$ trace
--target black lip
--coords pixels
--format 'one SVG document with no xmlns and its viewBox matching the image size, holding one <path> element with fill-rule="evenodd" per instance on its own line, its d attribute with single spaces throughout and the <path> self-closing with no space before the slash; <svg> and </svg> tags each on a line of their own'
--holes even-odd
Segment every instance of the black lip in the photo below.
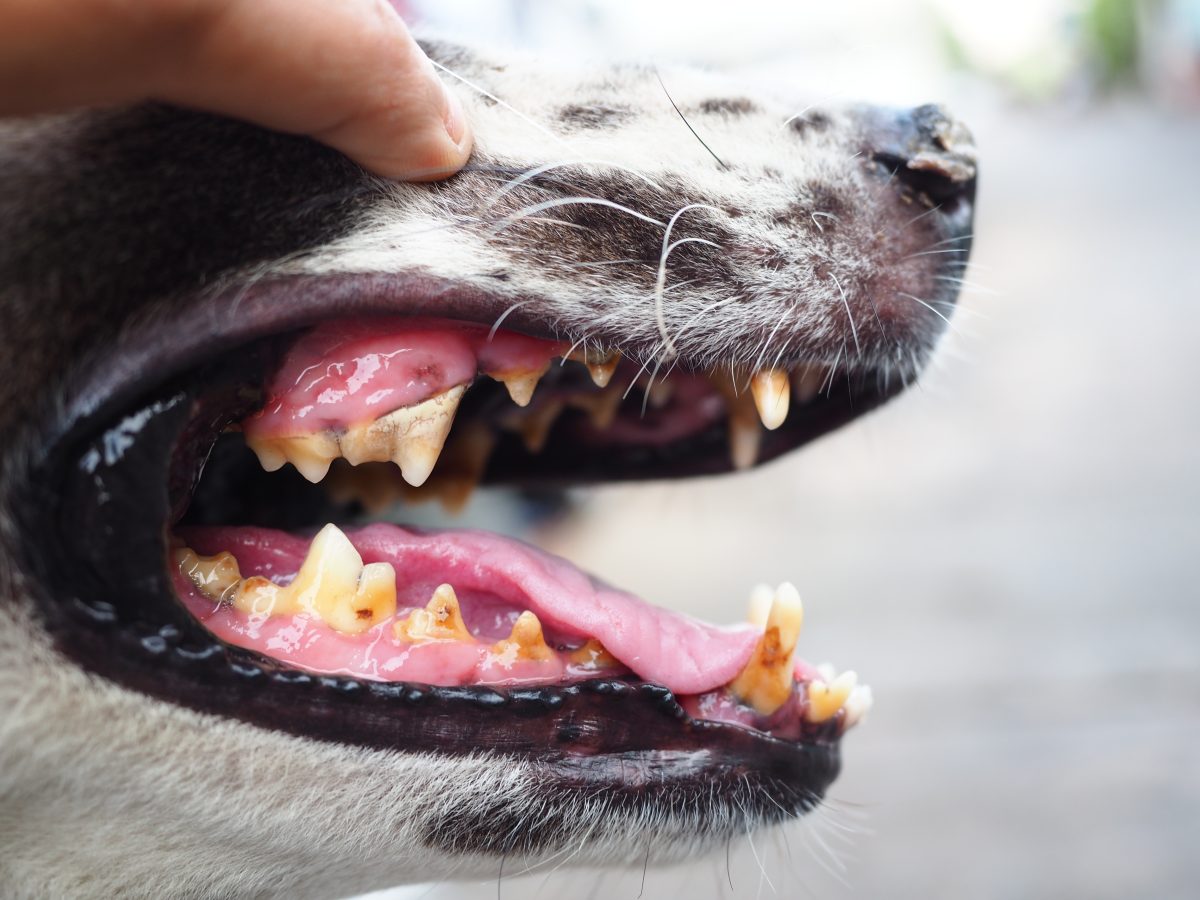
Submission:
<svg viewBox="0 0 1200 900">
<path fill-rule="evenodd" d="M 839 723 L 807 726 L 802 741 L 786 741 L 742 727 L 690 718 L 667 689 L 627 678 L 540 689 L 445 688 L 317 676 L 286 667 L 262 655 L 221 643 L 190 616 L 176 598 L 167 570 L 168 530 L 196 473 L 178 469 L 176 449 L 194 442 L 201 457 L 230 409 L 260 402 L 252 386 L 262 384 L 277 355 L 277 342 L 260 341 L 163 383 L 152 396 L 112 414 L 120 396 L 130 394 L 134 383 L 92 383 L 90 399 L 75 406 L 77 416 L 36 463 L 17 492 L 15 509 L 24 539 L 25 563 L 44 590 L 39 608 L 58 647 L 92 672 L 169 702 L 316 739 L 403 750 L 466 753 L 485 749 L 534 761 L 562 790 L 588 790 L 604 783 L 619 802 L 644 802 L 657 791 L 670 790 L 707 798 L 714 786 L 770 785 L 758 814 L 769 819 L 798 814 L 815 804 L 839 772 Z M 125 360 L 124 373 L 143 371 L 147 358 L 162 358 L 164 347 L 145 347 Z M 175 346 L 171 371 L 181 371 L 209 343 L 197 337 L 186 353 Z M 309 310 L 292 310 L 288 323 L 303 321 Z M 645 784 L 629 777 L 643 772 Z"/>
</svg>

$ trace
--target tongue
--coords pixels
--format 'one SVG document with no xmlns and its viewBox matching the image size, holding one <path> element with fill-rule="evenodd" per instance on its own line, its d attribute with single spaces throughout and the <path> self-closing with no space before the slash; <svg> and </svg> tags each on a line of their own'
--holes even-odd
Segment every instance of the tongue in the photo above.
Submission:
<svg viewBox="0 0 1200 900">
<path fill-rule="evenodd" d="M 728 684 L 746 666 L 761 633 L 750 625 L 722 628 L 650 605 L 630 594 L 605 585 L 564 560 L 523 543 L 486 532 L 462 530 L 422 532 L 382 523 L 346 533 L 365 563 L 390 562 L 397 574 L 397 610 L 395 616 L 360 635 L 347 636 L 307 621 L 306 614 L 276 617 L 271 629 L 247 621 L 247 615 L 227 607 L 216 608 L 181 575 L 178 586 L 186 603 L 219 638 L 277 657 L 286 645 L 288 663 L 318 671 L 362 669 L 350 662 L 371 647 L 371 669 L 357 674 L 389 680 L 430 680 L 440 683 L 467 683 L 478 678 L 478 672 L 460 664 L 417 678 L 402 665 L 411 648 L 393 640 L 393 624 L 413 610 L 424 607 L 439 584 L 448 583 L 457 591 L 466 623 L 482 641 L 501 636 L 520 612 L 531 610 L 540 620 L 550 643 L 577 647 L 589 639 L 597 639 L 614 658 L 643 679 L 661 684 L 679 694 L 700 694 Z M 197 553 L 210 555 L 229 550 L 237 560 L 243 578 L 258 575 L 284 584 L 298 572 L 309 548 L 309 540 L 273 530 L 245 527 L 209 527 L 182 529 L 181 536 Z M 446 648 L 442 656 L 462 660 L 461 648 Z"/>
</svg>

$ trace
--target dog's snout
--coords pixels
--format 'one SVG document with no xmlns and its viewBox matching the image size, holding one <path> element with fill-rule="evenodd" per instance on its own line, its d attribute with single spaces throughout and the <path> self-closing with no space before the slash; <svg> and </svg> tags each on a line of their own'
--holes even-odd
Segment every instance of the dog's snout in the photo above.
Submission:
<svg viewBox="0 0 1200 900">
<path fill-rule="evenodd" d="M 929 104 L 907 110 L 881 111 L 872 116 L 867 132 L 867 154 L 884 168 L 895 182 L 922 194 L 943 209 L 953 208 L 960 201 L 973 199 L 977 172 L 977 159 L 974 141 L 966 127 L 952 117 L 941 106 Z"/>
</svg>

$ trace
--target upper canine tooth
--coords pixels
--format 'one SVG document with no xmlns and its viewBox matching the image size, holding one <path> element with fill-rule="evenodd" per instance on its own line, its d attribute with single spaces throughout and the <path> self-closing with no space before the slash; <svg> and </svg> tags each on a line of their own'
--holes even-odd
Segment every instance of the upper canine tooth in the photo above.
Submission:
<svg viewBox="0 0 1200 900">
<path fill-rule="evenodd" d="M 854 689 L 858 678 L 854 671 L 848 670 L 835 678 L 830 683 L 820 680 L 810 682 L 807 689 L 808 705 L 805 718 L 812 723 L 820 723 L 831 719 L 844 705 Z"/>
<path fill-rule="evenodd" d="M 803 623 L 803 606 L 795 586 L 785 582 L 776 589 L 767 619 L 765 630 L 747 664 L 730 685 L 732 692 L 762 715 L 772 715 L 787 701 L 793 690 L 793 654 Z"/>
<path fill-rule="evenodd" d="M 548 359 L 540 368 L 522 371 L 487 373 L 494 379 L 502 382 L 505 386 L 512 401 L 521 407 L 528 406 L 539 381 L 549 368 L 550 360 Z"/>
<path fill-rule="evenodd" d="M 545 642 L 540 621 L 534 613 L 527 610 L 522 613 L 514 623 L 509 637 L 493 644 L 492 651 L 496 656 L 501 657 L 507 665 L 516 660 L 535 661 L 545 661 L 553 658 L 554 652 Z"/>
<path fill-rule="evenodd" d="M 771 369 L 754 374 L 750 383 L 751 392 L 762 424 L 769 430 L 774 430 L 784 423 L 788 412 L 790 392 L 788 375 L 786 371 L 777 369 Z"/>
<path fill-rule="evenodd" d="M 442 584 L 437 587 L 425 608 L 413 610 L 407 617 L 395 623 L 392 630 L 396 639 L 411 643 L 422 643 L 442 641 L 459 641 L 474 642 L 474 638 L 467 628 L 462 617 L 460 605 L 453 587 L 448 584 Z"/>
</svg>

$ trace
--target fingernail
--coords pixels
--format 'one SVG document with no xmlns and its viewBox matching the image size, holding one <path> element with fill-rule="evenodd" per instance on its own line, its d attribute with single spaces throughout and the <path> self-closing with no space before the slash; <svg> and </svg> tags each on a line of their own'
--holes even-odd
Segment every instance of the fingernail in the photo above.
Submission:
<svg viewBox="0 0 1200 900">
<path fill-rule="evenodd" d="M 461 144 L 466 132 L 466 118 L 461 102 L 453 90 L 443 82 L 441 82 L 446 99 L 446 109 L 444 115 L 444 123 L 447 133 L 456 146 Z"/>
</svg>

